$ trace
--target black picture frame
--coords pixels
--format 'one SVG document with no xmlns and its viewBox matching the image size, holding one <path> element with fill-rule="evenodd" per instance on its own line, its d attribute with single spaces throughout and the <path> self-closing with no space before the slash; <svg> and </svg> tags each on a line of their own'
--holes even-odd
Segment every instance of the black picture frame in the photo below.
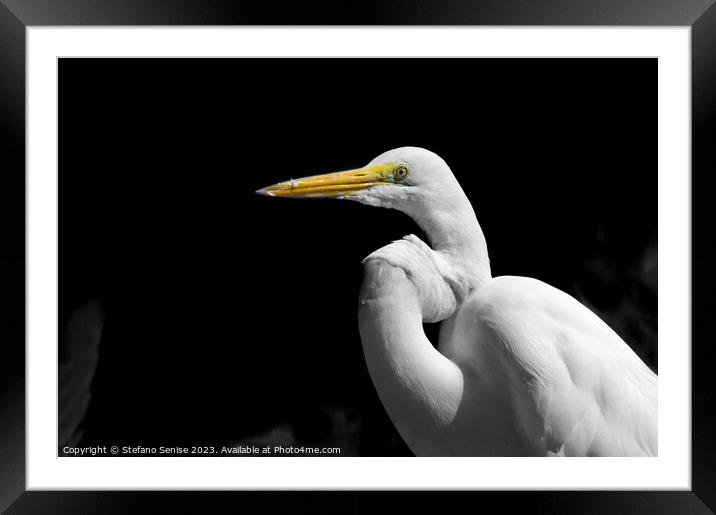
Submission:
<svg viewBox="0 0 716 515">
<path fill-rule="evenodd" d="M 465 492 L 451 503 L 466 502 L 479 506 L 499 505 L 501 509 L 524 508 L 541 512 L 604 513 L 709 513 L 716 510 L 716 483 L 715 394 L 709 383 L 714 351 L 706 330 L 716 308 L 711 296 L 716 286 L 716 240 L 710 236 L 709 223 L 715 213 L 705 180 L 716 167 L 716 29 L 716 7 L 713 0 L 628 0 L 617 3 L 600 0 L 553 0 L 546 2 L 449 0 L 432 5 L 377 0 L 352 4 L 319 2 L 283 4 L 271 2 L 232 2 L 228 0 L 187 0 L 180 2 L 109 0 L 0 0 L 0 233 L 0 332 L 4 354 L 0 364 L 0 509 L 12 513 L 50 513 L 207 512 L 218 513 L 217 500 L 228 511 L 269 511 L 288 508 L 314 512 L 358 512 L 392 501 L 393 494 L 352 492 L 318 495 L 308 492 L 289 493 L 205 492 L 25 492 L 25 72 L 25 29 L 34 26 L 95 25 L 448 25 L 691 26 L 692 97 L 692 491 L 588 492 Z M 422 492 L 400 502 L 435 510 L 446 505 L 441 495 L 427 498 Z"/>
</svg>

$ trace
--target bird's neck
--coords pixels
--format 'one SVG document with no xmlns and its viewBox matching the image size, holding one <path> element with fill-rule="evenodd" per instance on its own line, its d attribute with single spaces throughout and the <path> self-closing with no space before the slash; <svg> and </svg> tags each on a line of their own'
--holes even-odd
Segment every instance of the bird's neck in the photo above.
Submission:
<svg viewBox="0 0 716 515">
<path fill-rule="evenodd" d="M 451 205 L 438 204 L 420 213 L 411 215 L 425 233 L 433 250 L 440 253 L 447 261 L 468 278 L 473 289 L 479 288 L 492 278 L 491 273 L 487 247 L 485 238 L 474 211 L 467 198 L 462 194 L 458 202 Z"/>
<path fill-rule="evenodd" d="M 415 452 L 432 454 L 437 446 L 450 443 L 446 434 L 460 407 L 463 388 L 463 376 L 458 367 L 435 349 L 425 335 L 419 293 L 406 271 L 378 257 L 367 262 L 360 298 L 359 325 L 366 361 L 374 384 L 389 415 L 403 438 Z"/>
</svg>

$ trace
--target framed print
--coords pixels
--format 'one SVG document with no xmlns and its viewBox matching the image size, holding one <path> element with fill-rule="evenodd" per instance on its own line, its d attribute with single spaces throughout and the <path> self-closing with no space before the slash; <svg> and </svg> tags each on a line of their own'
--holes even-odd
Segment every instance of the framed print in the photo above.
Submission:
<svg viewBox="0 0 716 515">
<path fill-rule="evenodd" d="M 327 10 L 325 27 L 305 26 L 301 15 L 271 18 L 260 10 L 241 21 L 273 26 L 231 26 L 239 13 L 205 8 L 190 28 L 185 13 L 126 11 L 113 21 L 109 11 L 51 13 L 5 2 L 6 122 L 8 219 L 6 276 L 8 334 L 25 333 L 9 351 L 6 397 L 8 485 L 4 506 L 21 514 L 62 502 L 79 513 L 84 501 L 121 512 L 134 496 L 167 503 L 163 490 L 228 490 L 255 506 L 268 501 L 281 510 L 309 494 L 246 496 L 252 490 L 354 490 L 344 498 L 353 510 L 380 500 L 370 490 L 467 490 L 498 503 L 513 491 L 527 491 L 509 502 L 574 511 L 605 504 L 623 511 L 706 511 L 712 506 L 711 411 L 705 373 L 710 351 L 700 340 L 708 315 L 710 240 L 697 235 L 709 210 L 699 178 L 713 162 L 712 137 L 712 7 L 692 5 L 689 18 L 611 18 L 601 13 L 585 28 L 585 14 L 567 22 L 536 13 L 532 22 L 470 10 L 460 27 L 429 26 L 455 22 L 455 10 L 374 18 L 358 12 L 354 28 Z M 335 495 L 317 503 L 329 510 L 342 501 Z M 97 490 L 127 490 L 101 497 Z"/>
</svg>

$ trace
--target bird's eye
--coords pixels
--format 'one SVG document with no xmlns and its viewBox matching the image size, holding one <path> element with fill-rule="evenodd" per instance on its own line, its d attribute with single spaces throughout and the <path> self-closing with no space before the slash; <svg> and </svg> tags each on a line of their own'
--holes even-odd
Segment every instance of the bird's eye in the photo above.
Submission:
<svg viewBox="0 0 716 515">
<path fill-rule="evenodd" d="M 404 166 L 400 166 L 395 170 L 394 175 L 395 179 L 399 181 L 401 181 L 405 179 L 408 175 L 409 174 L 409 170 Z"/>
</svg>

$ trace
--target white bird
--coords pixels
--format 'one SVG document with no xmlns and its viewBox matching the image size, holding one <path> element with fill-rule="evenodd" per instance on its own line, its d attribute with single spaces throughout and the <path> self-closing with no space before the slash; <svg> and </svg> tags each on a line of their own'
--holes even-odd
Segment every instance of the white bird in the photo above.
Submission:
<svg viewBox="0 0 716 515">
<path fill-rule="evenodd" d="M 336 197 L 399 210 L 410 216 L 426 233 L 430 246 L 411 234 L 378 250 L 364 259 L 365 274 L 360 296 L 359 325 L 367 366 L 385 409 L 408 446 L 417 456 L 653 456 L 657 454 L 657 377 L 607 324 L 573 297 L 539 280 L 523 277 L 491 275 L 486 242 L 470 202 L 445 161 L 425 148 L 403 147 L 381 154 L 364 168 L 292 180 L 264 188 L 257 193 L 282 197 Z M 438 350 L 432 345 L 423 331 L 423 322 L 441 322 Z"/>
</svg>

